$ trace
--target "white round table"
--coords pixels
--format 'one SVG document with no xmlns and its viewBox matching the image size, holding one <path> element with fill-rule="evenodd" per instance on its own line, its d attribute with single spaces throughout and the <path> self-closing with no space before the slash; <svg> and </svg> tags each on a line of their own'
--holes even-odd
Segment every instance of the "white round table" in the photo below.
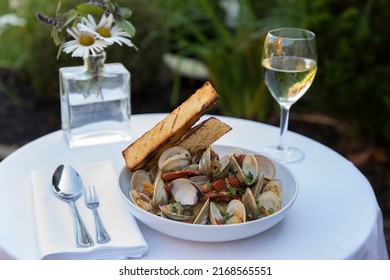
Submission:
<svg viewBox="0 0 390 280">
<path fill-rule="evenodd" d="M 164 235 L 138 222 L 149 248 L 143 259 L 320 259 L 389 259 L 384 239 L 382 214 L 370 184 L 354 165 L 337 153 L 323 145 L 299 134 L 288 132 L 285 141 L 290 145 L 299 146 L 304 152 L 306 156 L 303 161 L 287 165 L 295 175 L 299 183 L 299 194 L 292 209 L 284 219 L 271 229 L 252 237 L 236 241 L 216 243 L 207 243 L 187 241 Z M 34 170 L 54 170 L 59 164 L 66 163 L 74 165 L 81 165 L 106 160 L 112 161 L 119 175 L 125 164 L 121 153 L 130 143 L 117 143 L 70 150 L 60 130 L 40 138 L 22 147 L 5 159 L 0 164 L 0 258 L 38 259 L 37 237 L 34 222 L 30 173 Z M 264 146 L 277 143 L 279 130 L 275 127 L 256 122 L 228 117 L 216 116 L 234 129 L 215 143 L 257 151 Z M 135 140 L 162 119 L 166 114 L 132 115 L 132 135 Z"/>
</svg>

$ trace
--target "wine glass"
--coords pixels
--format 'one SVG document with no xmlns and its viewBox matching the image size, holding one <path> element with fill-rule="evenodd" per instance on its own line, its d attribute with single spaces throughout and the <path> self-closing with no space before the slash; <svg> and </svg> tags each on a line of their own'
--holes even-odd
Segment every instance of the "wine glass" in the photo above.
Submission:
<svg viewBox="0 0 390 280">
<path fill-rule="evenodd" d="M 298 28 L 277 28 L 269 31 L 265 39 L 262 56 L 262 64 L 264 71 L 264 79 L 267 87 L 275 100 L 279 103 L 281 112 L 280 123 L 280 138 L 279 145 L 263 148 L 262 152 L 280 162 L 285 163 L 289 163 L 298 161 L 304 159 L 304 153 L 296 147 L 288 147 L 284 142 L 284 136 L 288 128 L 289 108 L 304 95 L 311 85 L 314 79 L 317 69 L 317 54 L 315 38 L 315 34 L 310 31 Z"/>
</svg>

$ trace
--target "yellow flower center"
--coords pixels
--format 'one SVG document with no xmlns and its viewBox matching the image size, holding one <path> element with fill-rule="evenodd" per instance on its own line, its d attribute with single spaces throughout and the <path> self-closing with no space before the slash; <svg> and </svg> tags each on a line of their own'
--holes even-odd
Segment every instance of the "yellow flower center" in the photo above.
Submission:
<svg viewBox="0 0 390 280">
<path fill-rule="evenodd" d="M 85 46 L 89 46 L 93 44 L 94 42 L 94 38 L 88 35 L 84 35 L 80 37 L 79 42 L 81 45 Z"/>
<path fill-rule="evenodd" d="M 106 38 L 112 37 L 111 36 L 110 29 L 109 29 L 105 27 L 101 27 L 97 29 L 96 32 L 100 34 L 102 36 Z"/>
</svg>

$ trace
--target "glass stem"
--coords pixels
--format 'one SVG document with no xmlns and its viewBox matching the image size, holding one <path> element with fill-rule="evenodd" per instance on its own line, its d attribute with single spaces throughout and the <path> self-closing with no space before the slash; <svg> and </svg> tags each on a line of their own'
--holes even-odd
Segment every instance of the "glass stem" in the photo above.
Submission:
<svg viewBox="0 0 390 280">
<path fill-rule="evenodd" d="M 284 136 L 287 130 L 288 130 L 289 112 L 290 106 L 282 105 L 280 105 L 281 114 L 280 119 L 280 133 L 279 144 L 277 148 L 279 150 L 283 151 L 287 151 L 288 149 L 288 148 L 284 143 Z"/>
</svg>

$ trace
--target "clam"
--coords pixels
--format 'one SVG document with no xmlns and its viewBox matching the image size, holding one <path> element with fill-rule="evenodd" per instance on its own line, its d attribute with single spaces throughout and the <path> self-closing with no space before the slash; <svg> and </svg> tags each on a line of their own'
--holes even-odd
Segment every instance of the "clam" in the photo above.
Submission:
<svg viewBox="0 0 390 280">
<path fill-rule="evenodd" d="M 153 202 L 153 204 L 154 208 L 158 208 L 161 205 L 167 204 L 168 202 L 168 194 L 165 189 L 165 185 L 162 179 L 161 178 L 161 171 L 158 171 L 156 178 L 153 185 L 154 185 Z"/>
<path fill-rule="evenodd" d="M 226 220 L 226 224 L 235 224 L 242 223 L 246 221 L 246 213 L 245 208 L 243 204 L 240 200 L 234 199 L 229 202 L 227 206 L 226 212 L 227 216 L 231 216 Z"/>
<path fill-rule="evenodd" d="M 265 178 L 269 179 L 271 180 L 275 178 L 276 173 L 276 169 L 274 164 L 270 158 L 260 155 L 254 155 L 256 159 L 258 166 L 259 170 L 259 174 L 263 173 Z"/>
<path fill-rule="evenodd" d="M 193 163 L 189 165 L 188 165 L 186 169 L 197 170 L 199 170 L 199 165 L 194 163 Z"/>
<path fill-rule="evenodd" d="M 225 177 L 228 173 L 230 165 L 230 160 L 231 156 L 227 155 L 223 156 L 220 160 L 216 157 L 213 157 L 213 151 L 211 147 L 208 147 L 202 155 L 199 162 L 199 170 L 205 175 L 214 178 L 221 178 Z"/>
<path fill-rule="evenodd" d="M 259 208 L 263 207 L 267 212 L 271 214 L 280 210 L 281 206 L 281 201 L 279 197 L 272 191 L 266 191 L 262 193 L 261 193 L 257 199 L 258 206 Z"/>
<path fill-rule="evenodd" d="M 270 181 L 263 187 L 262 192 L 271 191 L 275 193 L 278 197 L 281 197 L 281 194 L 283 189 L 282 182 L 278 179 L 274 179 Z"/>
<path fill-rule="evenodd" d="M 236 149 L 232 149 L 229 154 L 230 156 L 234 156 L 241 155 L 243 154 L 242 150 L 235 148 Z"/>
<path fill-rule="evenodd" d="M 144 187 L 145 183 L 152 184 L 151 178 L 148 172 L 144 170 L 141 169 L 134 172 L 131 178 L 131 189 L 136 190 L 137 190 L 140 192 L 145 193 Z"/>
<path fill-rule="evenodd" d="M 194 207 L 196 208 L 196 206 L 201 207 L 200 212 L 199 210 L 198 214 L 195 208 L 194 211 L 194 216 L 196 216 L 195 221 L 194 219 L 193 224 L 207 224 L 209 220 L 210 205 L 210 201 L 208 198 L 205 203 L 204 202 L 202 206 L 201 202 Z"/>
<path fill-rule="evenodd" d="M 160 209 L 163 217 L 178 221 L 185 221 L 193 219 L 193 215 L 179 203 L 175 202 L 159 206 Z"/>
<path fill-rule="evenodd" d="M 209 212 L 210 219 L 210 223 L 214 225 L 218 225 L 223 224 L 223 217 L 222 212 L 224 212 L 227 210 L 222 207 L 223 206 L 222 204 L 218 204 L 214 202 L 210 202 L 210 214 Z"/>
<path fill-rule="evenodd" d="M 149 212 L 153 212 L 153 208 L 151 200 L 148 196 L 137 190 L 132 189 L 129 193 L 130 198 L 133 203 L 143 209 Z"/>
<path fill-rule="evenodd" d="M 214 202 L 210 202 L 210 220 L 211 224 L 217 225 L 224 224 L 235 224 L 242 223 L 246 221 L 246 212 L 245 208 L 243 204 L 240 200 L 234 199 L 229 202 L 225 209 L 224 204 L 218 204 Z"/>
<path fill-rule="evenodd" d="M 204 175 L 197 175 L 199 176 L 194 176 L 188 179 L 191 180 L 202 192 L 203 193 L 207 193 L 209 190 L 210 179 L 208 176 Z"/>
<path fill-rule="evenodd" d="M 250 220 L 254 220 L 258 218 L 258 211 L 255 197 L 252 191 L 249 187 L 247 187 L 244 194 L 242 195 L 241 200 L 246 210 L 246 215 L 249 221 Z"/>
<path fill-rule="evenodd" d="M 262 191 L 263 189 L 265 179 L 264 178 L 264 173 L 261 173 L 258 178 L 258 179 L 255 184 L 251 187 L 251 189 L 253 193 L 254 197 L 258 197 Z"/>
<path fill-rule="evenodd" d="M 241 167 L 240 165 L 235 158 L 236 157 L 231 157 L 231 162 L 230 169 L 237 177 L 241 183 L 247 186 L 251 185 L 257 181 L 259 172 L 258 168 L 257 161 L 254 155 L 249 154 L 244 157 Z"/>
<path fill-rule="evenodd" d="M 213 175 L 212 173 L 212 177 L 216 179 L 220 178 L 224 178 L 228 174 L 230 166 L 231 160 L 231 156 L 227 155 L 226 155 L 222 157 L 219 162 L 219 170 L 217 170 Z"/>
<path fill-rule="evenodd" d="M 202 193 L 195 183 L 188 179 L 182 178 L 180 178 L 175 180 L 170 183 L 170 191 L 174 200 L 182 205 L 194 205 L 198 203 L 202 194 Z"/>
<path fill-rule="evenodd" d="M 192 159 L 190 153 L 187 149 L 178 146 L 174 146 L 164 151 L 161 155 L 158 162 L 158 166 L 159 170 L 164 171 L 162 172 L 169 170 L 179 170 L 191 164 Z"/>
<path fill-rule="evenodd" d="M 199 161 L 199 169 L 203 174 L 207 176 L 211 176 L 211 147 L 208 147 L 203 153 Z"/>
<path fill-rule="evenodd" d="M 261 191 L 261 193 L 255 195 L 249 187 L 246 190 L 241 199 L 241 200 L 245 207 L 248 220 L 253 220 L 257 219 L 262 216 L 266 216 L 275 212 L 279 211 L 281 208 L 281 181 L 274 179 L 267 183 Z"/>
<path fill-rule="evenodd" d="M 155 181 L 158 174 L 157 174 L 159 170 L 157 165 L 154 165 L 149 171 L 149 175 L 151 179 L 152 182 Z"/>
</svg>

